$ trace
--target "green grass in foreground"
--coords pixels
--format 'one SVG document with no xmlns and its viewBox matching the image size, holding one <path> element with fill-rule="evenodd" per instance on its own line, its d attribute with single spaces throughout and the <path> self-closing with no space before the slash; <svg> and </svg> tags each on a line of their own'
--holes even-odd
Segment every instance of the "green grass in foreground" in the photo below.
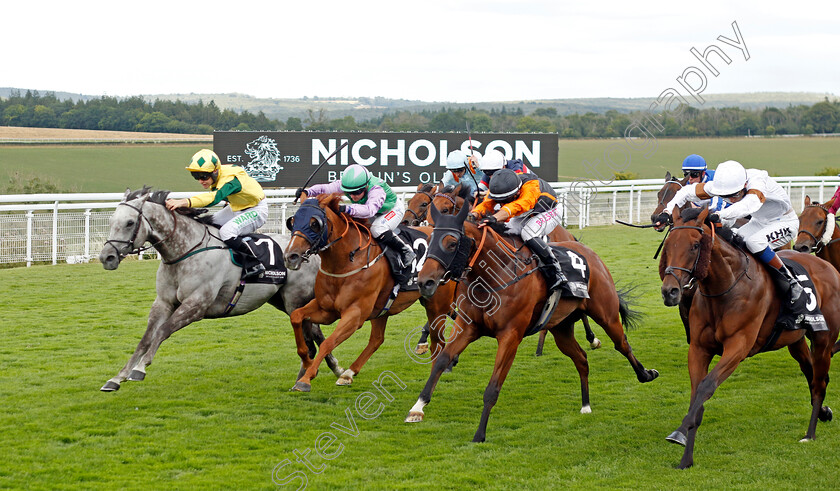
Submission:
<svg viewBox="0 0 840 491">
<path fill-rule="evenodd" d="M 819 423 L 816 442 L 800 444 L 810 412 L 806 382 L 785 349 L 747 360 L 707 403 L 692 470 L 675 470 L 683 450 L 663 438 L 678 426 L 687 409 L 689 393 L 684 335 L 676 309 L 662 306 L 656 262 L 650 259 L 662 236 L 649 230 L 603 227 L 575 231 L 580 238 L 602 256 L 620 285 L 637 284 L 636 308 L 647 314 L 640 327 L 627 333 L 638 359 L 662 375 L 650 384 L 639 384 L 625 359 L 614 350 L 600 326 L 592 326 L 605 347 L 588 352 L 593 414 L 581 415 L 579 381 L 572 363 L 548 342 L 544 358 L 533 356 L 537 337 L 525 339 L 490 419 L 486 444 L 472 444 L 495 354 L 496 341 L 485 337 L 468 347 L 454 373 L 443 375 L 421 424 L 402 423 L 427 379 L 429 367 L 412 362 L 402 347 L 408 331 L 424 321 L 419 305 L 391 319 L 385 342 L 350 387 L 336 387 L 333 375 L 324 367 L 309 394 L 289 393 L 299 366 L 287 317 L 267 306 L 240 318 L 202 321 L 182 330 L 163 343 L 144 382 L 126 382 L 117 393 L 102 393 L 97 389 L 124 365 L 145 329 L 145 319 L 154 296 L 155 261 L 127 261 L 116 271 L 104 271 L 99 264 L 46 266 L 1 270 L 0 281 L 8 307 L 4 311 L 0 357 L 0 398 L 3 402 L 0 487 L 23 489 L 273 489 L 272 470 L 287 458 L 291 464 L 275 473 L 278 481 L 297 470 L 307 476 L 310 489 L 619 488 L 648 489 L 825 489 L 835 487 L 834 456 L 840 454 L 840 423 Z M 405 391 L 391 385 L 394 402 L 383 400 L 383 412 L 369 421 L 359 416 L 355 402 L 386 369 L 406 384 Z M 305 452 L 326 431 L 338 437 L 329 450 L 342 453 L 332 461 L 308 454 L 316 472 L 296 461 L 294 451 Z M 367 342 L 368 324 L 335 351 L 343 366 L 348 366 Z M 345 435 L 330 424 L 349 426 L 346 411 L 353 413 L 358 436 Z M 839 407 L 836 382 L 829 387 L 827 404 Z M 587 346 L 580 326 L 577 340 Z"/>
</svg>

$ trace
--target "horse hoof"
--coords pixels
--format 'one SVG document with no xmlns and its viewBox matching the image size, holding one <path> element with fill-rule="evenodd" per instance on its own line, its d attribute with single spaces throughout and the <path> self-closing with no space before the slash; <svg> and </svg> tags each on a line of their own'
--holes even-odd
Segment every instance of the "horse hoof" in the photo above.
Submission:
<svg viewBox="0 0 840 491">
<path fill-rule="evenodd" d="M 583 406 L 580 411 L 581 414 L 591 414 L 592 412 L 590 404 L 585 406 Z"/>
<path fill-rule="evenodd" d="M 424 413 L 422 412 L 415 411 L 411 411 L 408 416 L 405 420 L 406 423 L 413 423 L 422 422 L 424 417 Z"/>
<path fill-rule="evenodd" d="M 599 349 L 601 346 L 601 341 L 597 338 L 596 338 L 590 343 L 590 347 L 593 349 Z"/>
<path fill-rule="evenodd" d="M 107 392 L 112 392 L 116 391 L 120 389 L 120 384 L 109 380 L 107 383 L 100 388 L 100 391 Z"/>
<path fill-rule="evenodd" d="M 127 380 L 132 381 L 143 381 L 146 375 L 146 373 L 139 370 L 132 370 L 127 379 Z"/>
<path fill-rule="evenodd" d="M 298 381 L 290 391 L 306 392 L 310 392 L 311 390 L 311 384 Z"/>
<path fill-rule="evenodd" d="M 644 380 L 640 380 L 641 383 L 644 383 L 652 381 L 656 379 L 660 375 L 658 371 L 654 369 L 649 369 L 644 371 L 647 376 L 648 377 Z"/>
<path fill-rule="evenodd" d="M 422 355 L 428 352 L 429 350 L 429 343 L 422 343 L 417 345 L 414 351 L 416 355 Z"/>
<path fill-rule="evenodd" d="M 830 407 L 826 406 L 823 406 L 818 416 L 820 421 L 824 422 L 828 422 L 832 420 L 833 418 L 833 413 Z"/>
<path fill-rule="evenodd" d="M 814 439 L 809 437 L 805 437 L 801 439 L 800 438 L 799 443 L 805 443 L 813 441 Z"/>
<path fill-rule="evenodd" d="M 346 377 L 343 375 L 337 379 L 336 384 L 336 385 L 341 386 L 349 386 L 351 385 L 353 381 L 352 377 Z"/>
<path fill-rule="evenodd" d="M 539 351 L 536 351 L 535 355 L 536 357 L 540 357 L 544 355 L 543 354 L 542 350 L 537 350 Z"/>
<path fill-rule="evenodd" d="M 678 431 L 674 431 L 665 439 L 668 441 L 685 447 L 687 441 L 686 437 L 682 432 Z"/>
</svg>

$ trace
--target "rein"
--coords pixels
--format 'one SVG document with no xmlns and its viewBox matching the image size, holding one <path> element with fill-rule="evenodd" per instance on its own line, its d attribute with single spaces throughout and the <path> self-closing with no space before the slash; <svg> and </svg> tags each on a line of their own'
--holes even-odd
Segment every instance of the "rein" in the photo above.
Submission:
<svg viewBox="0 0 840 491">
<path fill-rule="evenodd" d="M 131 236 L 128 240 L 124 240 L 110 239 L 105 242 L 106 245 L 111 245 L 115 250 L 120 258 L 123 259 L 129 255 L 138 254 L 155 247 L 169 240 L 175 233 L 177 229 L 177 220 L 172 210 L 168 210 L 173 219 L 173 227 L 171 232 L 164 238 L 154 243 L 150 242 L 149 246 L 143 247 L 135 247 L 134 243 L 138 236 L 141 224 L 141 219 L 145 220 L 150 230 L 150 235 L 154 232 L 151 223 L 143 213 L 142 208 L 146 202 L 145 198 L 138 208 L 126 202 L 119 202 L 118 206 L 122 205 L 134 209 L 138 214 L 138 218 L 134 229 Z M 129 250 L 123 254 L 113 243 L 123 243 L 129 245 Z"/>
<path fill-rule="evenodd" d="M 827 221 L 829 213 L 828 209 L 819 204 L 814 204 L 804 207 L 807 208 L 821 208 L 826 214 L 826 222 L 823 226 L 821 236 L 819 239 L 813 234 L 806 230 L 799 230 L 797 235 L 804 234 L 811 238 L 814 242 L 814 246 L 810 248 L 809 252 L 819 253 L 825 248 L 835 243 L 840 242 L 840 238 L 835 239 L 825 240 L 825 235 L 827 231 L 828 225 Z"/>
<path fill-rule="evenodd" d="M 368 228 L 354 220 L 350 220 L 345 213 L 338 213 L 345 223 L 344 231 L 331 241 L 320 247 L 316 244 L 311 245 L 309 249 L 301 255 L 305 262 L 312 254 L 316 254 L 326 250 L 346 236 L 350 230 L 351 225 L 356 229 L 359 239 L 359 246 L 349 253 L 349 261 L 353 262 L 358 251 L 367 250 L 368 263 L 347 273 L 334 273 L 324 270 L 322 266 L 319 266 L 319 272 L 331 277 L 342 278 L 348 277 L 369 268 L 379 260 L 385 253 L 384 249 L 374 258 L 370 260 L 370 254 L 372 241 L 372 234 Z M 292 237 L 299 237 L 309 244 L 309 239 L 299 229 L 293 232 Z M 326 220 L 327 239 L 332 233 L 332 225 L 330 220 Z M 364 238 L 363 227 L 367 232 L 367 242 Z M 317 207 L 318 208 L 323 211 L 323 208 Z"/>
<path fill-rule="evenodd" d="M 428 207 L 422 211 L 422 215 L 417 213 L 409 207 L 406 210 L 407 214 L 409 211 L 414 216 L 416 221 L 421 222 L 426 219 L 428 212 Z M 417 194 L 421 194 L 426 196 L 429 198 L 429 202 L 428 206 L 432 206 L 431 205 L 436 195 L 432 195 L 430 192 L 424 191 L 417 191 L 416 195 Z M 437 189 L 435 187 L 431 189 Z"/>
<path fill-rule="evenodd" d="M 674 272 L 676 270 L 686 272 L 689 277 L 688 281 L 683 287 L 683 289 L 690 289 L 697 280 L 695 276 L 695 273 L 701 254 L 699 250 L 691 269 L 674 266 L 667 266 L 664 271 L 664 275 L 672 275 L 679 285 L 680 281 Z M 699 289 L 698 290 L 700 294 L 708 298 L 719 297 L 728 293 L 739 283 L 742 278 L 746 276 L 749 266 L 749 257 L 744 251 L 739 248 L 738 251 L 742 253 L 746 261 L 743 271 L 738 275 L 730 286 L 722 292 L 713 294 L 708 294 Z M 697 230 L 704 235 L 704 228 L 697 226 L 673 226 L 669 228 L 668 233 L 672 230 L 685 229 L 690 229 Z M 710 225 L 712 240 L 710 247 L 713 247 L 716 235 L 714 225 Z"/>
</svg>

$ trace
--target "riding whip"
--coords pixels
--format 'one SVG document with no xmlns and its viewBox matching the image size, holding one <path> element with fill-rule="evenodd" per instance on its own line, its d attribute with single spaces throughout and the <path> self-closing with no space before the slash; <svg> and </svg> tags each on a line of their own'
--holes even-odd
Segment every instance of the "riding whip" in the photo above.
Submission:
<svg viewBox="0 0 840 491">
<path fill-rule="evenodd" d="M 304 190 L 306 187 L 321 167 L 325 164 L 342 149 L 349 144 L 349 141 L 346 141 L 342 144 L 334 151 L 328 156 L 323 161 L 313 172 L 309 177 L 302 187 Z M 296 196 L 292 204 L 296 204 L 300 196 Z"/>
</svg>

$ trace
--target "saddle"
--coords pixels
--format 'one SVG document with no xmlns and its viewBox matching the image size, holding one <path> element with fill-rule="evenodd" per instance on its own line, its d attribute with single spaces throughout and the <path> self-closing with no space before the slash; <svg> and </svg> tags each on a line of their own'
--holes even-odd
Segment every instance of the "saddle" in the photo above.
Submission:
<svg viewBox="0 0 840 491">
<path fill-rule="evenodd" d="M 417 283 L 417 274 L 422 266 L 428 249 L 428 237 L 423 233 L 415 229 L 399 227 L 394 232 L 407 244 L 413 248 L 416 255 L 414 264 L 406 268 L 401 268 L 399 259 L 400 251 L 389 248 L 384 249 L 385 257 L 391 267 L 392 275 L 399 286 L 399 291 L 416 291 L 420 289 Z"/>
<path fill-rule="evenodd" d="M 586 259 L 573 250 L 560 246 L 550 245 L 553 254 L 560 264 L 563 273 L 568 280 L 549 296 L 537 321 L 525 332 L 525 336 L 533 335 L 543 329 L 552 315 L 558 303 L 561 298 L 589 298 L 588 291 L 589 269 Z"/>
<path fill-rule="evenodd" d="M 782 298 L 780 311 L 774 329 L 794 330 L 803 328 L 816 332 L 829 330 L 824 317 L 819 308 L 815 294 L 815 287 L 805 268 L 798 263 L 786 257 L 781 260 L 797 279 L 803 288 L 803 292 L 793 305 L 789 300 L 789 290 L 781 290 L 778 284 L 776 288 Z"/>
<path fill-rule="evenodd" d="M 258 259 L 266 269 L 262 276 L 258 277 L 255 276 L 245 279 L 245 283 L 249 284 L 253 283 L 278 285 L 285 283 L 287 275 L 282 248 L 270 236 L 262 234 L 250 234 L 242 237 L 242 241 L 247 241 L 250 248 L 256 255 Z M 243 263 L 242 253 L 230 249 L 231 259 L 233 263 L 241 267 Z"/>
</svg>

